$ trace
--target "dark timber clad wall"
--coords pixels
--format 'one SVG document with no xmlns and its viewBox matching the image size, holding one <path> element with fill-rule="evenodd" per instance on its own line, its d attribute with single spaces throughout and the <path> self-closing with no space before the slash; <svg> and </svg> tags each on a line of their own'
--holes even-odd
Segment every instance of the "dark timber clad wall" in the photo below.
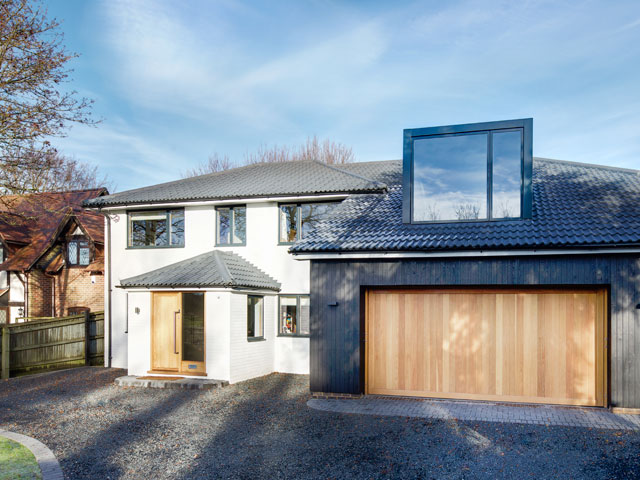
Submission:
<svg viewBox="0 0 640 480">
<path fill-rule="evenodd" d="M 367 287 L 386 286 L 452 286 L 601 285 L 610 288 L 609 349 L 609 368 L 610 402 L 612 406 L 640 408 L 640 310 L 635 308 L 640 302 L 640 257 L 623 255 L 603 256 L 573 256 L 468 259 L 346 260 L 320 260 L 311 262 L 311 390 L 317 392 L 348 393 L 362 393 L 364 388 L 364 351 L 362 340 L 361 321 L 364 317 L 361 308 L 361 294 Z"/>
</svg>

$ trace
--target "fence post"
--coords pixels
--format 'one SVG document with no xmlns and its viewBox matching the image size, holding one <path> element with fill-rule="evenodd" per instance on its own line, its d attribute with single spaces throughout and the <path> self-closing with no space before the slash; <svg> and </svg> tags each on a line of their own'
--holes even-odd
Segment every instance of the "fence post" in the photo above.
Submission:
<svg viewBox="0 0 640 480">
<path fill-rule="evenodd" d="M 10 376 L 10 331 L 8 326 L 4 326 L 2 329 L 2 351 L 1 366 L 1 370 L 0 379 L 8 379 Z"/>
<path fill-rule="evenodd" d="M 85 310 L 84 314 L 85 318 L 85 366 L 89 366 L 90 364 L 90 312 Z"/>
</svg>

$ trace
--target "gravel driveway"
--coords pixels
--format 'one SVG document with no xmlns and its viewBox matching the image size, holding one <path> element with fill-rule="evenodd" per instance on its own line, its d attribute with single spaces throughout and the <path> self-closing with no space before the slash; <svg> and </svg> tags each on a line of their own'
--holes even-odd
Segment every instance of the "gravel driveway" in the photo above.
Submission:
<svg viewBox="0 0 640 480">
<path fill-rule="evenodd" d="M 640 470 L 640 432 L 561 427 L 416 419 L 322 412 L 308 408 L 308 376 L 274 374 L 218 390 L 200 391 L 159 390 L 115 387 L 112 380 L 125 373 L 116 369 L 82 368 L 44 375 L 0 381 L 0 428 L 32 436 L 45 443 L 56 454 L 67 478 L 117 479 L 266 478 L 532 478 L 638 478 Z"/>
</svg>

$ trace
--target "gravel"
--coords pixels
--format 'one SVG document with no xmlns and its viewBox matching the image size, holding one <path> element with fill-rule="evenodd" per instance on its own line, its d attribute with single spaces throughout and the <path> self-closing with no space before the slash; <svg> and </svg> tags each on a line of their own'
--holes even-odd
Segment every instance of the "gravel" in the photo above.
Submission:
<svg viewBox="0 0 640 480">
<path fill-rule="evenodd" d="M 112 382 L 125 371 L 93 367 L 0 381 L 0 428 L 32 436 L 46 444 L 56 455 L 67 478 L 118 479 L 285 478 L 305 479 L 380 478 L 638 478 L 640 470 L 640 432 L 590 429 L 582 428 L 436 420 L 330 413 L 310 409 L 305 405 L 309 397 L 308 376 L 274 374 L 217 390 L 201 391 L 164 390 L 116 387 Z"/>
</svg>

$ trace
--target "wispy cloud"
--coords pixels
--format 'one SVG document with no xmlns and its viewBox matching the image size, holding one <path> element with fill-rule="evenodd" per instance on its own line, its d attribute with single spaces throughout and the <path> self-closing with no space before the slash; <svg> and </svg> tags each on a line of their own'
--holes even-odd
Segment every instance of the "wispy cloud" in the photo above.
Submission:
<svg viewBox="0 0 640 480">
<path fill-rule="evenodd" d="M 183 169 L 201 160 L 215 150 L 237 157 L 263 143 L 296 143 L 315 133 L 352 145 L 358 157 L 366 160 L 401 156 L 401 128 L 533 116 L 535 121 L 534 154 L 584 161 L 629 165 L 640 157 L 640 145 L 633 128 L 640 123 L 640 44 L 638 40 L 640 4 L 633 1 L 612 2 L 552 0 L 516 2 L 472 0 L 361 5 L 327 2 L 280 4 L 276 2 L 237 3 L 196 0 L 178 3 L 165 0 L 109 0 L 99 4 L 93 15 L 84 15 L 95 23 L 85 39 L 102 45 L 100 80 L 79 85 L 80 90 L 96 91 L 105 121 L 97 130 L 74 129 L 64 147 L 123 175 L 125 188 L 179 176 L 178 165 Z"/>
</svg>

